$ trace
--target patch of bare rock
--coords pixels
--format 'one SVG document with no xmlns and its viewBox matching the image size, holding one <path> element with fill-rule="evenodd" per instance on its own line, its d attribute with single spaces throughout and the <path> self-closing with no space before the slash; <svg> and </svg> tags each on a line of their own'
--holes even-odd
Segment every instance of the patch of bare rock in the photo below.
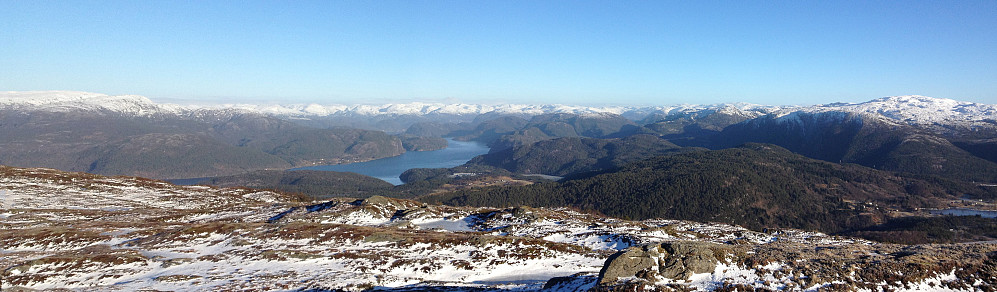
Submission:
<svg viewBox="0 0 997 292">
<path fill-rule="evenodd" d="M 762 244 L 728 245 L 693 241 L 677 241 L 636 246 L 620 251 L 609 258 L 599 275 L 595 291 L 755 291 L 759 290 L 824 291 L 995 291 L 997 283 L 997 244 L 985 242 L 981 243 L 907 246 L 886 244 L 813 245 L 789 242 Z"/>
</svg>

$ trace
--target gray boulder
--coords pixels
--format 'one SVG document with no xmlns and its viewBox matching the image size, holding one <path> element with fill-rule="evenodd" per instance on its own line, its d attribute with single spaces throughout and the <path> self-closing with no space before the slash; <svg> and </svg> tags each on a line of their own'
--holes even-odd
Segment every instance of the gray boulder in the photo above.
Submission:
<svg viewBox="0 0 997 292">
<path fill-rule="evenodd" d="M 674 241 L 628 248 L 613 255 L 608 259 L 599 275 L 599 285 L 613 284 L 621 278 L 634 277 L 648 280 L 653 282 L 660 278 L 677 279 L 686 279 L 693 274 L 712 272 L 723 257 L 729 252 L 728 248 L 722 245 L 704 242 L 684 241 Z"/>
</svg>

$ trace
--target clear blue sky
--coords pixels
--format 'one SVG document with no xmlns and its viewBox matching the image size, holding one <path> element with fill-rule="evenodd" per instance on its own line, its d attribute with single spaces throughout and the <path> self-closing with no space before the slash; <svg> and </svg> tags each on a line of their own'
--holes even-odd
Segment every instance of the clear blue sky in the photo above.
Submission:
<svg viewBox="0 0 997 292">
<path fill-rule="evenodd" d="M 481 103 L 648 104 L 747 102 L 767 104 L 813 104 L 839 101 L 856 102 L 885 96 L 915 94 L 997 104 L 997 1 L 434 1 L 60 1 L 0 0 L 0 90 L 77 90 L 116 94 L 140 94 L 156 99 L 179 99 L 209 101 L 355 103 L 405 102 L 418 100 Z"/>
</svg>

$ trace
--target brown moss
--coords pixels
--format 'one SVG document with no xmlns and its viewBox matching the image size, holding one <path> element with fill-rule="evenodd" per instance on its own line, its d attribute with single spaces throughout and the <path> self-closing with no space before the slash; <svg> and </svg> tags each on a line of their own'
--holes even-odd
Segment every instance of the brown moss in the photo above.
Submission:
<svg viewBox="0 0 997 292">
<path fill-rule="evenodd" d="M 36 282 L 43 281 L 53 275 L 65 275 L 85 271 L 99 270 L 118 265 L 146 261 L 148 260 L 137 251 L 112 249 L 108 246 L 98 245 L 74 251 L 68 251 L 33 260 L 27 261 L 3 271 L 2 277 L 4 281 L 4 287 L 11 286 L 26 286 Z"/>
<path fill-rule="evenodd" d="M 0 246 L 17 246 L 25 243 L 34 246 L 67 245 L 84 245 L 107 240 L 111 238 L 92 231 L 81 230 L 73 228 L 61 226 L 45 226 L 33 228 L 6 230 L 0 234 Z"/>
</svg>

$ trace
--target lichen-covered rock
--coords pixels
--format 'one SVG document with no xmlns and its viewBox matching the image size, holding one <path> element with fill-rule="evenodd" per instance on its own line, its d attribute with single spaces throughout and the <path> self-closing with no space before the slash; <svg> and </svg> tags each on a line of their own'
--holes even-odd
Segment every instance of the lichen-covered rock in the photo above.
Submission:
<svg viewBox="0 0 997 292">
<path fill-rule="evenodd" d="M 589 272 L 582 272 L 570 276 L 558 277 L 552 278 L 545 283 L 541 291 L 589 291 L 595 286 L 597 279 L 597 275 Z"/>
<path fill-rule="evenodd" d="M 370 214 L 386 218 L 390 218 L 396 215 L 401 215 L 396 212 L 417 209 L 424 205 L 424 204 L 409 200 L 391 198 L 380 196 L 373 196 L 358 202 L 361 209 Z"/>
<path fill-rule="evenodd" d="M 723 246 L 716 244 L 704 242 L 673 242 L 671 243 L 664 243 L 660 245 L 667 253 L 663 256 L 659 258 L 659 275 L 665 278 L 676 279 L 685 279 L 696 273 L 705 273 L 712 272 L 725 254 Z"/>
<path fill-rule="evenodd" d="M 606 263 L 600 272 L 599 280 L 599 284 L 611 283 L 616 281 L 620 278 L 636 276 L 638 274 L 657 269 L 657 259 L 659 247 L 655 245 L 646 245 L 626 249 L 611 256 Z"/>
<path fill-rule="evenodd" d="M 407 202 L 404 200 L 391 198 L 380 196 L 372 196 L 368 198 L 361 201 L 361 206 L 389 206 L 399 210 L 399 208 L 403 209 L 412 205 L 416 203 L 412 202 Z"/>
<path fill-rule="evenodd" d="M 606 263 L 594 291 L 687 291 L 701 289 L 717 291 L 742 291 L 763 290 L 800 291 L 815 287 L 822 291 L 889 291 L 895 289 L 910 291 L 997 291 L 997 244 L 990 242 L 951 244 L 905 245 L 865 243 L 845 244 L 811 244 L 776 241 L 762 244 L 723 245 L 692 242 L 675 242 L 634 247 L 613 255 Z M 701 273 L 710 274 L 704 278 Z M 656 260 L 654 264 L 647 263 Z"/>
<path fill-rule="evenodd" d="M 682 241 L 677 241 L 633 247 L 629 248 L 611 256 L 607 261 L 600 273 L 599 280 L 600 285 L 613 283 L 622 278 L 636 277 L 654 282 L 657 278 L 680 279 L 686 279 L 693 274 L 712 272 L 727 252 L 727 248 L 722 245 L 704 242 Z"/>
</svg>

